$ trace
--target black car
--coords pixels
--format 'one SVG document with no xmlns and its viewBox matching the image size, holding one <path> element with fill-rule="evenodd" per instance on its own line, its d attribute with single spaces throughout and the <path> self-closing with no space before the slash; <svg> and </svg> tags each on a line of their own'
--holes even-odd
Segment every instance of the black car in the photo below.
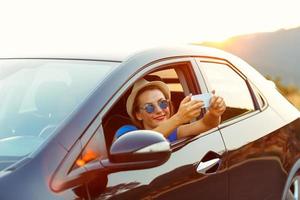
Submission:
<svg viewBox="0 0 300 200">
<path fill-rule="evenodd" d="M 300 167 L 300 113 L 277 90 L 273 82 L 267 80 L 244 61 L 228 53 L 211 48 L 196 46 L 150 49 L 133 55 L 115 59 L 83 57 L 31 58 L 0 58 L 0 196 L 0 200 L 111 199 L 288 199 L 299 199 L 300 184 L 298 174 Z M 132 123 L 126 111 L 126 100 L 135 81 L 142 77 L 149 80 L 163 80 L 171 89 L 171 100 L 176 111 L 181 100 L 188 94 L 199 94 L 214 91 L 225 99 L 227 107 L 219 126 L 197 136 L 184 138 L 170 143 L 158 132 L 147 130 L 136 130 L 114 139 L 116 130 L 123 125 Z M 202 115 L 207 111 L 203 108 Z"/>
</svg>

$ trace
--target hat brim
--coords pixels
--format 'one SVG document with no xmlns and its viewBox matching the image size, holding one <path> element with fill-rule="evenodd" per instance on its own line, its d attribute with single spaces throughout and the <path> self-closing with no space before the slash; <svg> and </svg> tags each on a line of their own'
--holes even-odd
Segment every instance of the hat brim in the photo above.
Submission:
<svg viewBox="0 0 300 200">
<path fill-rule="evenodd" d="M 159 88 L 162 92 L 166 98 L 166 99 L 171 100 L 171 96 L 169 87 L 168 86 L 168 85 L 161 81 L 152 81 L 138 87 L 133 90 L 127 99 L 126 106 L 128 115 L 133 119 L 134 119 L 133 114 L 133 104 L 136 97 L 136 96 L 140 90 L 146 87 L 155 86 Z"/>
</svg>

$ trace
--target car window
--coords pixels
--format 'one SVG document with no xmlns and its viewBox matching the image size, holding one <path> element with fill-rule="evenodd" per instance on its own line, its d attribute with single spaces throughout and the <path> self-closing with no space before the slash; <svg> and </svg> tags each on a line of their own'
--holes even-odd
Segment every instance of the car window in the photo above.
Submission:
<svg viewBox="0 0 300 200">
<path fill-rule="evenodd" d="M 216 94 L 224 98 L 227 107 L 225 112 L 222 116 L 222 122 L 224 122 L 237 117 L 244 114 L 254 111 L 255 109 L 251 94 L 249 90 L 246 82 L 237 72 L 233 70 L 233 68 L 228 65 L 220 63 L 205 62 L 201 62 L 201 67 L 211 89 L 215 90 Z"/>
<path fill-rule="evenodd" d="M 150 74 L 151 75 L 160 77 L 161 80 L 165 82 L 168 86 L 170 88 L 171 92 L 183 92 L 183 88 L 181 84 L 180 83 L 178 76 L 175 70 L 175 69 L 171 68 L 173 69 L 167 69 L 158 71 Z"/>
<path fill-rule="evenodd" d="M 184 98 L 184 92 L 182 84 L 181 84 L 178 76 L 174 68 L 170 68 L 172 69 L 165 69 L 154 72 L 149 74 L 150 75 L 145 76 L 145 79 L 148 79 L 149 81 L 153 80 L 151 78 L 147 78 L 152 76 L 157 77 L 158 80 L 162 81 L 167 84 L 170 90 L 171 94 L 171 101 L 175 112 L 177 111 L 181 100 Z"/>
<path fill-rule="evenodd" d="M 69 86 L 72 82 L 72 78 L 68 72 L 64 69 L 62 68 L 58 68 L 52 67 L 54 68 L 47 68 L 41 69 L 36 72 L 35 77 L 32 77 L 32 81 L 31 86 L 26 93 L 22 102 L 20 106 L 19 111 L 20 113 L 24 112 L 33 111 L 38 109 L 35 100 L 35 98 L 38 94 L 37 95 L 40 85 L 42 85 L 49 82 L 59 82 L 64 85 Z M 26 72 L 30 74 L 30 71 Z"/>
<path fill-rule="evenodd" d="M 83 166 L 87 163 L 96 159 L 102 159 L 107 157 L 107 154 L 104 141 L 103 133 L 100 128 L 99 128 L 91 138 L 85 146 L 83 138 L 82 140 L 83 150 L 80 155 L 77 159 L 73 168 L 73 169 L 76 168 Z"/>
<path fill-rule="evenodd" d="M 0 61 L 0 156 L 24 156 L 30 153 L 34 150 L 53 133 L 56 128 L 77 108 L 98 85 L 118 64 L 113 62 L 91 61 L 67 60 L 33 59 L 9 59 Z"/>
<path fill-rule="evenodd" d="M 192 67 L 190 62 L 175 62 L 177 63 L 168 64 L 155 68 L 155 70 L 150 71 L 142 76 L 145 79 L 149 81 L 154 81 L 159 80 L 165 82 L 169 86 L 171 93 L 171 98 L 173 113 L 177 112 L 179 106 L 181 101 L 185 96 L 185 94 L 194 93 L 199 93 L 199 89 L 195 80 L 195 76 L 193 73 Z M 130 124 L 132 125 L 133 123 L 127 113 L 126 108 L 126 102 L 129 95 L 131 91 L 131 85 L 126 91 L 112 107 L 108 113 L 104 115 L 103 123 L 103 127 L 107 143 L 108 149 L 115 138 L 114 136 L 117 130 L 124 125 Z M 183 76 L 179 76 L 179 73 L 183 74 Z"/>
</svg>

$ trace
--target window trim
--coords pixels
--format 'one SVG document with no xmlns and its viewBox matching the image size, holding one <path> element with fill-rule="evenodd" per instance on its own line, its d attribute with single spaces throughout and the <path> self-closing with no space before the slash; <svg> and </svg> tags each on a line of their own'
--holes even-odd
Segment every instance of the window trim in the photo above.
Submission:
<svg viewBox="0 0 300 200">
<path fill-rule="evenodd" d="M 221 129 L 227 127 L 245 120 L 248 118 L 249 118 L 258 114 L 262 112 L 259 110 L 254 110 L 254 111 L 240 115 L 229 120 L 222 123 L 218 126 L 220 130 Z"/>
<path fill-rule="evenodd" d="M 170 142 L 171 149 L 172 153 L 177 151 L 179 150 L 186 145 L 192 142 L 210 134 L 216 133 L 216 132 L 220 133 L 219 131 L 219 127 L 215 127 L 211 129 L 210 129 L 205 132 L 199 133 L 201 134 L 186 137 L 178 140 L 174 142 Z"/>
<path fill-rule="evenodd" d="M 200 84 L 205 82 L 204 81 L 200 71 L 194 58 L 192 57 L 185 57 L 183 58 L 172 58 L 163 60 L 159 60 L 153 63 L 148 64 L 144 66 L 138 71 L 131 76 L 128 80 L 115 94 L 111 99 L 111 100 L 106 106 L 99 114 L 102 120 L 110 111 L 110 110 L 119 100 L 134 83 L 136 81 L 141 77 L 144 77 L 145 75 L 153 73 L 153 72 L 163 70 L 169 68 L 173 68 L 176 72 L 179 78 L 180 84 L 184 84 L 181 79 L 180 75 L 178 73 L 177 69 L 183 73 L 186 83 L 188 87 L 189 92 L 191 92 L 191 86 L 194 92 L 206 92 L 207 90 L 205 84 Z M 181 63 L 183 64 L 185 63 L 189 64 L 188 68 L 182 69 L 176 68 L 176 64 L 177 65 Z M 193 83 L 188 83 L 185 79 L 191 79 Z M 182 85 L 184 92 L 186 91 L 185 85 Z M 190 139 L 185 142 L 181 145 L 184 145 L 190 141 Z M 186 70 L 190 70 L 186 74 L 184 73 Z M 104 130 L 103 129 L 103 134 L 105 135 Z M 106 148 L 110 148 L 107 145 Z M 197 138 L 196 136 L 192 138 Z"/>
<path fill-rule="evenodd" d="M 263 105 L 260 105 L 259 101 L 257 100 L 259 107 L 260 111 L 262 111 L 266 110 L 266 109 L 269 105 L 267 100 L 265 96 L 262 93 L 256 86 L 256 85 L 252 83 L 253 82 L 249 80 L 249 83 L 253 91 L 254 95 L 257 98 L 255 99 L 261 98 L 263 102 Z"/>
<path fill-rule="evenodd" d="M 211 89 L 210 82 L 206 75 L 202 65 L 204 63 L 212 63 L 225 65 L 232 69 L 234 72 L 244 80 L 248 89 L 249 95 L 251 96 L 254 109 L 255 110 L 248 113 L 245 113 L 232 118 L 227 121 L 223 122 L 219 125 L 220 128 L 226 126 L 236 123 L 245 119 L 260 112 L 261 112 L 261 108 L 258 102 L 257 97 L 254 91 L 253 90 L 252 85 L 253 85 L 245 75 L 237 68 L 231 63 L 226 60 L 214 58 L 206 58 L 198 57 L 196 58 L 195 58 L 198 65 L 198 67 L 202 74 L 205 81 L 205 83 L 208 89 Z"/>
<path fill-rule="evenodd" d="M 89 127 L 82 135 L 74 144 L 63 160 L 59 166 L 55 171 L 51 179 L 50 184 L 52 190 L 58 192 L 63 191 L 64 185 L 64 183 L 69 181 L 75 178 L 81 173 L 86 172 L 87 169 L 83 166 L 73 169 L 74 166 L 76 161 L 82 154 L 84 150 L 91 140 L 95 134 L 99 134 L 102 139 L 100 145 L 104 151 L 105 157 L 109 156 L 108 155 L 105 139 L 104 141 L 104 133 L 102 127 L 101 119 L 98 115 L 94 121 L 93 119 L 93 121 Z"/>
<path fill-rule="evenodd" d="M 189 57 L 185 57 L 183 58 L 173 58 L 161 61 L 154 62 L 144 66 L 138 71 L 130 77 L 128 79 L 123 85 L 123 86 L 116 91 L 115 95 L 111 98 L 110 102 L 106 105 L 98 115 L 100 115 L 101 119 L 108 113 L 110 109 L 119 99 L 122 95 L 124 95 L 128 88 L 133 85 L 135 81 L 136 81 L 141 77 L 145 76 L 147 74 L 151 73 L 157 69 L 162 66 L 183 62 L 189 62 L 193 65 L 191 66 L 194 70 L 196 80 L 201 83 L 199 80 L 201 76 L 201 73 L 199 69 L 193 59 L 194 58 Z M 201 85 L 199 85 L 199 89 L 202 90 Z"/>
</svg>

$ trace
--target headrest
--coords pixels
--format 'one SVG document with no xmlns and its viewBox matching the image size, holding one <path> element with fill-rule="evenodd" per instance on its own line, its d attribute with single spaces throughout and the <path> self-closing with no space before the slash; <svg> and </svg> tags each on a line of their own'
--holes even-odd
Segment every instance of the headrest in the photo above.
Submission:
<svg viewBox="0 0 300 200">
<path fill-rule="evenodd" d="M 40 85 L 37 90 L 35 98 L 35 103 L 37 108 L 40 113 L 47 114 L 56 112 L 60 107 L 61 102 L 62 104 L 61 99 L 68 95 L 69 88 L 68 86 L 65 82 L 59 81 L 51 81 L 53 82 L 48 81 L 50 82 L 45 82 Z"/>
</svg>

